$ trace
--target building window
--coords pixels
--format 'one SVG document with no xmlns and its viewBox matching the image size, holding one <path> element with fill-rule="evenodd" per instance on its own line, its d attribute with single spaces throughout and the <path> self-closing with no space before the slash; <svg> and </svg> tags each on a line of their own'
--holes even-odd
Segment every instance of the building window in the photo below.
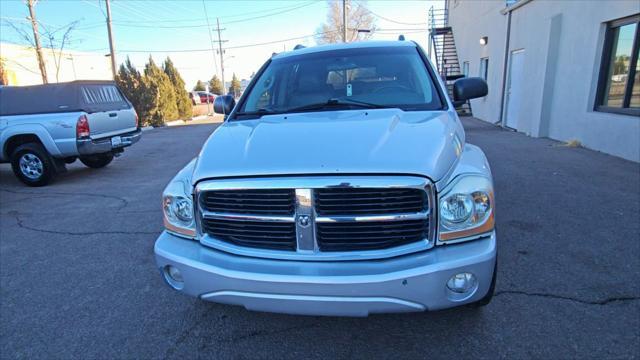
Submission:
<svg viewBox="0 0 640 360">
<path fill-rule="evenodd" d="M 596 110 L 599 111 L 621 113 L 632 115 L 640 115 L 640 81 L 639 40 L 640 14 L 630 17 L 614 21 L 608 24 L 605 39 L 597 93 Z"/>
<path fill-rule="evenodd" d="M 488 76 L 489 58 L 481 58 L 480 61 L 480 69 L 479 76 L 485 80 L 486 82 L 488 78 Z"/>
<path fill-rule="evenodd" d="M 470 62 L 467 61 L 463 62 L 463 75 L 466 77 L 470 76 L 469 75 L 469 63 Z"/>
</svg>

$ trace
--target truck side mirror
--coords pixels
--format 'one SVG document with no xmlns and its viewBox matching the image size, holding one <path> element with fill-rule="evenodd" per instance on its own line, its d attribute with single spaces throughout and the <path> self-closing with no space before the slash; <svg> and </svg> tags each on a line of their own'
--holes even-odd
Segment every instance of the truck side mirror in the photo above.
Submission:
<svg viewBox="0 0 640 360">
<path fill-rule="evenodd" d="M 453 86 L 453 98 L 454 106 L 459 106 L 469 99 L 472 99 L 486 96 L 488 93 L 488 88 L 487 84 L 483 78 L 477 77 L 472 77 L 470 78 L 463 78 L 456 80 Z"/>
<path fill-rule="evenodd" d="M 224 96 L 219 96 L 215 98 L 214 105 L 214 112 L 220 114 L 228 115 L 233 109 L 235 105 L 235 100 L 233 96 L 227 95 L 222 95 Z"/>
</svg>

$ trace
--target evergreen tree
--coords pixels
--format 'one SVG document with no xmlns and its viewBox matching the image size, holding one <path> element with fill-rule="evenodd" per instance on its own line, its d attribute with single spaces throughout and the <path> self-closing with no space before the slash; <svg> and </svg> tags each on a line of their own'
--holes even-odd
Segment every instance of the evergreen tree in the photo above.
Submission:
<svg viewBox="0 0 640 360">
<path fill-rule="evenodd" d="M 169 57 L 167 57 L 164 63 L 163 68 L 164 72 L 168 77 L 173 86 L 178 114 L 181 119 L 187 119 L 192 117 L 192 105 L 187 92 L 185 89 L 185 84 L 178 71 Z"/>
<path fill-rule="evenodd" d="M 131 103 L 138 114 L 141 125 L 149 125 L 149 120 L 148 116 L 149 110 L 149 105 L 147 99 L 145 98 L 144 83 L 142 76 L 140 73 L 131 62 L 127 56 L 125 63 L 120 65 L 116 80 L 117 85 Z"/>
<path fill-rule="evenodd" d="M 170 79 L 161 68 L 157 66 L 150 55 L 149 60 L 145 67 L 144 74 L 144 89 L 145 97 L 148 96 L 147 101 L 150 106 L 149 117 L 149 122 L 154 126 L 163 126 L 165 122 L 175 120 L 179 118 L 176 98 L 174 89 Z"/>
<path fill-rule="evenodd" d="M 210 93 L 211 92 L 217 95 L 223 95 L 224 93 L 224 87 L 221 81 L 217 76 L 218 75 L 213 75 L 212 79 L 209 82 Z"/>
<path fill-rule="evenodd" d="M 193 89 L 195 91 L 205 91 L 206 89 L 205 83 L 199 80 L 198 80 L 196 84 Z"/>
<path fill-rule="evenodd" d="M 237 97 L 239 96 L 242 89 L 241 88 L 241 84 L 235 73 L 233 73 L 232 80 L 229 88 L 229 92 L 232 96 Z"/>
</svg>

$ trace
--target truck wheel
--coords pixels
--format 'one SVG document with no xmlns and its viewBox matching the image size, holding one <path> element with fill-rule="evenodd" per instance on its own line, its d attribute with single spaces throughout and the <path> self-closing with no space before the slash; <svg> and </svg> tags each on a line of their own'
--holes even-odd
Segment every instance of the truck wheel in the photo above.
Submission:
<svg viewBox="0 0 640 360">
<path fill-rule="evenodd" d="M 43 146 L 37 143 L 29 143 L 18 146 L 13 152 L 10 159 L 13 171 L 20 181 L 30 186 L 43 186 L 49 183 L 53 178 L 55 174 L 54 165 L 50 156 Z"/>
<path fill-rule="evenodd" d="M 87 156 L 83 156 L 79 158 L 82 163 L 88 167 L 93 168 L 101 168 L 106 166 L 112 161 L 114 157 L 113 153 L 104 153 L 102 154 L 96 154 Z"/>
</svg>

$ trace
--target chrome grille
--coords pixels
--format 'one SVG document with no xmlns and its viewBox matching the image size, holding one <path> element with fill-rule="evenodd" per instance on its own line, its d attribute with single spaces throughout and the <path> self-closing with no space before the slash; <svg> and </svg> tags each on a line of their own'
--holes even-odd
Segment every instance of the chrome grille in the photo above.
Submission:
<svg viewBox="0 0 640 360">
<path fill-rule="evenodd" d="M 209 191 L 203 194 L 201 198 L 201 203 L 204 210 L 213 212 L 224 213 L 247 214 L 274 215 L 292 215 L 294 212 L 295 202 L 293 189 L 249 189 L 247 190 L 223 190 Z"/>
<path fill-rule="evenodd" d="M 384 214 L 407 213 L 414 213 L 424 211 L 427 205 L 427 200 L 425 191 L 420 189 L 368 188 L 328 188 L 314 190 L 316 213 L 321 216 L 326 215 Z"/>
<path fill-rule="evenodd" d="M 398 246 L 422 240 L 428 237 L 428 219 L 410 220 L 387 222 L 389 221 L 377 221 L 357 223 L 347 222 L 317 223 L 317 240 L 320 251 L 345 251 L 362 250 L 383 249 L 391 247 Z"/>
<path fill-rule="evenodd" d="M 242 255 L 295 260 L 350 260 L 383 258 L 428 249 L 434 245 L 433 213 L 430 208 L 433 196 L 430 183 L 423 178 L 408 176 L 381 177 L 371 176 L 348 176 L 328 177 L 231 179 L 206 181 L 198 184 L 196 188 L 197 210 L 197 227 L 201 243 L 222 250 Z"/>
<path fill-rule="evenodd" d="M 296 246 L 296 229 L 294 223 L 282 222 L 274 222 L 254 221 L 227 219 L 203 219 L 202 224 L 203 230 L 208 234 L 221 240 L 241 246 L 270 249 L 287 250 L 295 250 Z"/>
</svg>

